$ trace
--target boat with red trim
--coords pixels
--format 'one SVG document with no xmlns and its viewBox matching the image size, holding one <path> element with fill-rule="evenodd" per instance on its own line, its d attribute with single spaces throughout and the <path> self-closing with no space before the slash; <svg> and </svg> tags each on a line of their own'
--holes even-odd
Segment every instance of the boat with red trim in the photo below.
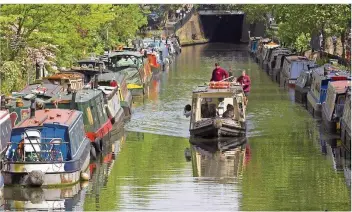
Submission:
<svg viewBox="0 0 352 212">
<path fill-rule="evenodd" d="M 199 86 L 193 91 L 192 101 L 192 105 L 186 105 L 185 110 L 185 114 L 191 115 L 190 124 L 190 133 L 191 137 L 213 138 L 224 137 L 238 137 L 246 135 L 246 114 L 245 116 L 246 107 L 244 103 L 244 93 L 242 87 L 239 83 L 231 82 L 223 82 L 210 82 L 209 85 Z"/>
<path fill-rule="evenodd" d="M 97 89 L 84 88 L 84 89 L 72 92 L 68 91 L 61 92 L 56 95 L 49 101 L 45 103 L 45 108 L 52 108 L 73 109 L 78 110 L 83 112 L 83 119 L 86 135 L 92 143 L 96 151 L 100 152 L 102 148 L 102 143 L 110 137 L 110 133 L 113 129 L 111 121 L 109 118 L 105 109 L 104 100 L 104 96 L 102 91 Z M 95 158 L 94 153 L 91 157 Z"/>
<path fill-rule="evenodd" d="M 80 111 L 56 109 L 35 110 L 35 100 L 31 100 L 31 106 L 30 117 L 13 128 L 10 141 L 7 146 L 6 153 L 3 157 L 3 164 L 2 173 L 5 185 L 40 186 L 48 187 L 53 186 L 65 186 L 74 184 L 80 180 L 82 175 L 87 171 L 90 159 L 91 144 L 85 134 L 83 120 L 83 115 Z"/>
</svg>

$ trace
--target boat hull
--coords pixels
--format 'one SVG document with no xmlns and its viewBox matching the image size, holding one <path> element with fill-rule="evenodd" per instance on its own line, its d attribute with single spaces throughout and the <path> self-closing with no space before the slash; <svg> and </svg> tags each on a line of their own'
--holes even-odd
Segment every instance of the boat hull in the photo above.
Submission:
<svg viewBox="0 0 352 212">
<path fill-rule="evenodd" d="M 280 81 L 280 74 L 281 68 L 275 68 L 272 70 L 272 74 L 271 77 L 273 81 L 279 83 Z"/>
<path fill-rule="evenodd" d="M 212 120 L 212 121 L 208 123 L 198 127 L 191 129 L 190 130 L 190 135 L 194 137 L 210 138 L 225 137 L 236 137 L 245 136 L 246 132 L 246 129 L 245 124 L 237 124 L 237 125 L 229 123 L 224 122 L 220 125 L 217 120 Z"/>
<path fill-rule="evenodd" d="M 351 130 L 348 125 L 344 120 L 341 120 L 341 139 L 346 149 L 351 150 Z"/>
<path fill-rule="evenodd" d="M 81 173 L 84 172 L 88 173 L 87 170 L 89 165 L 90 159 L 90 148 L 91 146 L 89 142 L 86 142 L 85 146 L 81 153 L 75 160 L 64 162 L 51 162 L 44 163 L 16 162 L 18 163 L 10 162 L 4 162 L 4 167 L 2 173 L 4 180 L 4 184 L 8 186 L 10 185 L 33 186 L 30 177 L 29 173 L 33 171 L 43 171 L 43 182 L 42 187 L 53 187 L 57 186 L 62 187 L 72 185 L 80 181 Z"/>
<path fill-rule="evenodd" d="M 315 118 L 321 118 L 322 116 L 322 108 L 321 104 L 316 102 L 315 98 L 312 96 L 311 92 L 308 92 L 307 97 L 307 108 L 310 114 Z"/>
<path fill-rule="evenodd" d="M 295 89 L 295 101 L 298 103 L 303 104 L 307 109 L 307 97 L 308 89 L 299 87 L 296 86 Z"/>
</svg>

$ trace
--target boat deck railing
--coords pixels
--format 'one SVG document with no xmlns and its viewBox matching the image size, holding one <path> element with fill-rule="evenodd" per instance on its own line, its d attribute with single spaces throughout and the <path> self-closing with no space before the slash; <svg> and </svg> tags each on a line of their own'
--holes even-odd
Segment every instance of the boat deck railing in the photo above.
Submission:
<svg viewBox="0 0 352 212">
<path fill-rule="evenodd" d="M 62 162 L 66 160 L 67 152 L 70 150 L 69 143 L 64 141 L 60 138 L 41 138 L 40 142 L 34 139 L 30 142 L 23 142 L 25 141 L 17 142 L 8 142 L 8 149 L 6 155 L 6 160 L 14 162 L 50 162 L 48 161 Z"/>
</svg>

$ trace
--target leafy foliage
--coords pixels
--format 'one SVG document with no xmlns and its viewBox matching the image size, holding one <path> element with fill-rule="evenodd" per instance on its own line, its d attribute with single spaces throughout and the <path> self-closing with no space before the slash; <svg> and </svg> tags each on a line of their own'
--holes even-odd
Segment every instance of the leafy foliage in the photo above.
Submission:
<svg viewBox="0 0 352 212">
<path fill-rule="evenodd" d="M 136 5 L 52 5 L 48 4 L 44 5 L 12 5 L 2 5 L 0 9 L 0 62 L 0 67 L 3 66 L 2 70 L 7 70 L 8 65 L 4 66 L 6 61 L 11 61 L 19 69 L 25 68 L 24 72 L 33 71 L 35 63 L 41 60 L 49 67 L 55 64 L 61 66 L 70 66 L 72 61 L 84 57 L 90 53 L 102 53 L 105 47 L 109 47 L 124 42 L 129 38 L 133 37 L 143 25 L 147 24 L 143 9 Z M 10 80 L 7 75 L 2 76 L 3 82 Z M 19 61 L 26 61 L 27 65 L 24 68 Z M 7 93 L 16 88 L 9 90 L 6 88 L 2 89 Z M 10 73 L 14 72 L 18 69 L 9 69 Z M 17 76 L 15 72 L 13 76 Z"/>
</svg>

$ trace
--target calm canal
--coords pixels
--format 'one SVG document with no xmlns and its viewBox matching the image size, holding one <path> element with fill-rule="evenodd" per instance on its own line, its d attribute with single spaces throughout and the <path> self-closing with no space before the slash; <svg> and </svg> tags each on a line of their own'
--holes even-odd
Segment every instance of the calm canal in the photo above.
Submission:
<svg viewBox="0 0 352 212">
<path fill-rule="evenodd" d="M 93 176 L 89 184 L 81 184 L 65 190 L 58 189 L 56 195 L 50 195 L 42 190 L 17 191 L 12 188 L 5 188 L 4 209 L 63 208 L 67 210 L 88 210 L 92 211 L 121 210 L 186 210 L 191 211 L 276 210 L 351 210 L 350 192 L 347 180 L 350 176 L 350 152 L 348 159 L 340 156 L 346 154 L 339 141 L 332 137 L 323 133 L 318 122 L 312 118 L 304 108 L 294 103 L 292 93 L 280 89 L 268 76 L 249 56 L 246 50 L 247 45 L 215 44 L 183 47 L 182 53 L 171 66 L 169 70 L 157 76 L 150 87 L 148 97 L 144 99 L 136 99 L 134 103 L 135 108 L 131 121 L 125 126 L 126 130 L 114 135 L 106 155 L 90 166 Z M 223 68 L 235 70 L 246 69 L 253 82 L 247 110 L 247 143 L 225 152 L 220 152 L 215 145 L 207 145 L 191 146 L 188 140 L 189 119 L 183 116 L 183 107 L 191 101 L 192 90 L 197 86 L 209 80 L 215 62 L 219 62 Z M 33 200 L 26 202 L 13 198 L 16 192 L 24 192 Z M 191 161 L 187 161 L 184 154 L 186 147 L 191 150 Z"/>
</svg>

